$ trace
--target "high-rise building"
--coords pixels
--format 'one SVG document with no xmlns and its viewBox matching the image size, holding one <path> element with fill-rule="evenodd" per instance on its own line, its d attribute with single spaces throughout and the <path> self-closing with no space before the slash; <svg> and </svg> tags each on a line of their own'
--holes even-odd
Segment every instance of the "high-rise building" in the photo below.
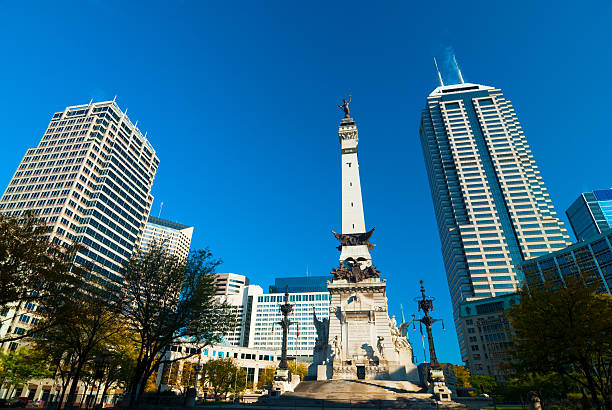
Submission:
<svg viewBox="0 0 612 410">
<path fill-rule="evenodd" d="M 193 231 L 194 228 L 169 221 L 153 216 L 149 216 L 142 239 L 140 246 L 142 250 L 146 251 L 154 242 L 164 246 L 170 254 L 175 256 L 182 260 L 186 260 L 188 258 Z"/>
<path fill-rule="evenodd" d="M 121 287 L 123 266 L 137 248 L 144 229 L 153 199 L 150 192 L 159 162 L 154 150 L 146 138 L 112 100 L 69 107 L 54 114 L 42 138 L 36 147 L 28 149 L 0 200 L 0 212 L 9 215 L 20 215 L 30 210 L 49 227 L 49 240 L 59 244 L 74 242 L 86 245 L 76 254 L 75 263 L 91 265 L 97 282 L 115 288 Z M 38 306 L 31 302 L 11 307 L 0 314 L 13 319 L 6 320 L 0 328 L 0 335 L 8 333 L 22 334 L 39 319 L 36 314 Z M 7 349 L 14 350 L 19 344 L 11 341 Z"/>
<path fill-rule="evenodd" d="M 216 291 L 215 295 L 219 296 L 226 295 L 240 294 L 244 287 L 249 285 L 249 280 L 246 276 L 238 274 L 232 273 L 215 273 L 215 279 Z"/>
<path fill-rule="evenodd" d="M 462 83 L 437 87 L 429 96 L 421 116 L 420 135 L 441 242 L 443 258 L 450 290 L 462 359 L 470 365 L 468 356 L 469 340 L 463 333 L 459 305 L 463 301 L 502 295 L 517 291 L 521 273 L 514 267 L 526 260 L 557 250 L 569 244 L 569 237 L 563 224 L 558 218 L 511 102 L 505 99 L 500 89 L 482 85 Z"/>
<path fill-rule="evenodd" d="M 572 205 L 568 209 L 566 213 L 577 240 L 582 241 L 612 229 L 612 189 L 598 190 L 591 192 L 582 193 Z"/>
<path fill-rule="evenodd" d="M 606 231 L 601 234 L 589 236 L 584 240 L 552 253 L 523 262 L 520 267 L 525 277 L 525 283 L 530 287 L 536 287 L 541 286 L 545 283 L 553 283 L 557 286 L 563 286 L 565 278 L 579 275 L 588 283 L 597 283 L 599 293 L 610 293 L 612 289 L 612 232 Z"/>
<path fill-rule="evenodd" d="M 509 351 L 512 335 L 512 328 L 504 312 L 512 307 L 512 305 L 520 303 L 520 296 L 517 292 L 504 295 L 473 300 L 465 300 L 459 304 L 459 322 L 462 327 L 462 332 L 468 340 L 467 362 L 474 373 L 494 377 L 500 381 L 506 379 L 506 375 L 499 365 L 512 359 Z"/>
<path fill-rule="evenodd" d="M 314 323 L 314 313 L 318 320 L 329 319 L 330 294 L 326 291 L 323 292 L 298 292 L 289 294 L 289 303 L 293 305 L 293 309 L 289 316 L 291 323 L 288 333 L 288 342 L 287 349 L 288 355 L 305 358 L 312 358 L 317 334 Z M 284 302 L 284 293 L 260 294 L 253 299 L 248 347 L 256 349 L 271 350 L 280 350 L 282 343 L 282 329 L 279 323 L 282 318 L 279 306 Z"/>
<path fill-rule="evenodd" d="M 98 281 L 117 287 L 121 283 L 122 267 L 136 250 L 145 226 L 153 199 L 150 192 L 159 163 L 155 151 L 146 138 L 114 101 L 108 101 L 68 107 L 54 114 L 49 125 L 37 146 L 28 150 L 0 200 L 0 212 L 9 215 L 19 215 L 28 210 L 33 212 L 51 228 L 50 240 L 58 243 L 81 242 L 86 248 L 78 253 L 75 261 L 80 264 L 92 262 Z"/>
<path fill-rule="evenodd" d="M 289 293 L 310 292 L 327 292 L 327 282 L 330 278 L 328 274 L 324 276 L 314 276 L 292 277 L 275 278 L 274 285 L 269 286 L 269 293 L 282 293 L 287 289 Z"/>
<path fill-rule="evenodd" d="M 217 296 L 221 301 L 229 305 L 235 319 L 236 323 L 233 329 L 224 335 L 224 343 L 229 345 L 249 347 L 251 324 L 253 320 L 253 306 L 258 296 L 263 294 L 263 289 L 257 285 L 248 285 L 241 288 L 239 293 L 234 293 Z"/>
</svg>

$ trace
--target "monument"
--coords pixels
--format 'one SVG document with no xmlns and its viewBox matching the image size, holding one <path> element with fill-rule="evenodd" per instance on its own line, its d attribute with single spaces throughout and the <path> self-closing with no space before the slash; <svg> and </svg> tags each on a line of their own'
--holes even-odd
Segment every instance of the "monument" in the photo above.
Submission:
<svg viewBox="0 0 612 410">
<path fill-rule="evenodd" d="M 351 99 L 339 106 L 345 112 L 338 131 L 341 148 L 342 198 L 342 233 L 332 232 L 341 244 L 337 247 L 340 252 L 339 267 L 332 270 L 333 278 L 327 283 L 330 294 L 330 320 L 319 321 L 313 313 L 317 335 L 312 364 L 309 370 L 310 376 L 316 376 L 317 380 L 342 379 L 366 379 L 418 381 L 418 373 L 414 364 L 411 345 L 399 329 L 395 318 L 388 315 L 385 279 L 381 279 L 379 271 L 373 266 L 370 251 L 375 247 L 370 242 L 374 229 L 366 231 L 364 218 L 357 152 L 358 136 L 357 126 L 350 116 L 349 106 Z"/>
</svg>

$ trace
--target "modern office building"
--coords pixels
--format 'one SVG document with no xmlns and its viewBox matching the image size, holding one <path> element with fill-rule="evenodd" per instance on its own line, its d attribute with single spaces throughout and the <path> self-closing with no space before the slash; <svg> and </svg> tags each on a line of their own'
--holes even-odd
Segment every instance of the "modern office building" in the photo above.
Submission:
<svg viewBox="0 0 612 410">
<path fill-rule="evenodd" d="M 286 288 L 291 293 L 316 292 L 327 292 L 327 283 L 330 279 L 329 274 L 324 276 L 315 276 L 293 277 L 275 278 L 275 283 L 269 287 L 269 293 L 284 293 Z"/>
<path fill-rule="evenodd" d="M 595 236 L 590 236 L 586 239 L 550 254 L 523 262 L 520 267 L 523 273 L 528 287 L 539 286 L 547 282 L 551 282 L 562 287 L 565 277 L 581 275 L 589 283 L 595 283 L 599 285 L 598 289 L 599 293 L 610 293 L 612 289 L 612 232 L 608 231 Z"/>
<path fill-rule="evenodd" d="M 442 252 L 450 290 L 462 358 L 469 364 L 470 345 L 460 320 L 460 302 L 503 295 L 517 291 L 521 273 L 514 267 L 524 261 L 563 248 L 569 244 L 569 237 L 563 224 L 558 218 L 513 107 L 499 89 L 483 85 L 463 83 L 437 87 L 428 97 L 422 113 L 419 132 L 441 241 Z"/>
<path fill-rule="evenodd" d="M 246 276 L 238 274 L 232 273 L 215 273 L 216 296 L 229 295 L 236 295 L 241 293 L 243 288 L 249 285 L 249 280 Z"/>
<path fill-rule="evenodd" d="M 113 100 L 70 107 L 54 114 L 49 125 L 37 146 L 28 150 L 0 200 L 0 212 L 9 215 L 19 215 L 26 211 L 32 211 L 51 228 L 50 239 L 57 243 L 79 242 L 87 247 L 77 255 L 76 262 L 82 264 L 91 261 L 98 280 L 117 287 L 121 284 L 122 267 L 136 250 L 145 226 L 153 199 L 150 192 L 159 163 L 154 149 L 141 132 L 120 109 Z"/>
<path fill-rule="evenodd" d="M 316 339 L 316 330 L 314 324 L 314 313 L 319 320 L 329 318 L 329 292 L 298 292 L 289 294 L 289 303 L 293 305 L 293 309 L 289 316 L 291 323 L 288 336 L 288 355 L 297 357 L 307 360 L 311 360 Z M 272 350 L 280 350 L 282 342 L 282 329 L 279 324 L 282 317 L 279 307 L 284 301 L 285 293 L 272 293 L 257 296 L 254 300 L 250 326 L 249 347 L 257 349 Z"/>
<path fill-rule="evenodd" d="M 117 289 L 121 286 L 123 266 L 137 248 L 144 229 L 153 199 L 151 189 L 159 162 L 154 150 L 146 138 L 113 100 L 68 107 L 52 116 L 50 123 L 36 147 L 28 149 L 0 200 L 0 212 L 9 215 L 20 215 L 30 210 L 50 228 L 49 240 L 59 244 L 80 243 L 86 246 L 76 255 L 75 264 L 91 264 L 96 281 Z M 0 334 L 10 333 L 23 334 L 36 319 L 37 306 L 31 303 L 21 306 L 11 306 L 6 315 L 13 320 L 4 320 Z M 12 350 L 17 349 L 17 342 L 12 342 L 7 346 L 0 346 Z"/>
<path fill-rule="evenodd" d="M 279 323 L 282 318 L 279 306 L 283 303 L 286 286 L 289 285 L 289 303 L 293 305 L 293 310 L 289 316 L 292 323 L 289 330 L 288 347 L 288 354 L 308 360 L 312 357 L 313 349 L 316 338 L 313 311 L 319 320 L 329 317 L 329 293 L 326 287 L 322 287 L 323 279 L 328 280 L 327 276 L 275 278 L 275 285 L 270 286 L 271 291 L 277 287 L 278 291 L 265 294 L 260 286 L 251 284 L 246 276 L 230 273 L 221 274 L 217 277 L 223 279 L 220 286 L 224 288 L 224 293 L 218 295 L 219 300 L 230 305 L 235 315 L 236 325 L 232 331 L 224 336 L 224 344 L 267 350 L 281 350 L 282 330 Z M 227 285 L 239 283 L 229 282 L 237 280 L 248 284 L 237 288 L 231 288 Z"/>
<path fill-rule="evenodd" d="M 150 215 L 146 224 L 141 243 L 140 248 L 145 251 L 154 243 L 162 244 L 168 251 L 168 253 L 177 257 L 182 260 L 186 260 L 189 254 L 190 246 L 194 228 L 169 221 Z"/>
<path fill-rule="evenodd" d="M 460 302 L 459 307 L 459 323 L 462 328 L 460 332 L 466 337 L 469 348 L 464 359 L 475 373 L 493 377 L 500 382 L 508 377 L 499 365 L 510 360 L 508 351 L 511 341 L 511 327 L 504 313 L 508 309 L 514 304 L 520 303 L 520 297 L 518 292 L 499 296 Z"/>
<path fill-rule="evenodd" d="M 582 241 L 612 229 L 612 189 L 598 190 L 591 192 L 582 193 L 568 209 L 566 213 L 577 240 Z"/>
<path fill-rule="evenodd" d="M 249 347 L 251 325 L 253 318 L 253 306 L 258 296 L 263 294 L 263 289 L 257 285 L 248 285 L 241 288 L 240 293 L 234 293 L 217 296 L 221 301 L 230 305 L 235 317 L 236 324 L 232 331 L 224 336 L 224 343 L 229 345 Z"/>
<path fill-rule="evenodd" d="M 264 369 L 277 367 L 281 356 L 280 351 L 273 351 L 244 347 L 221 345 L 212 345 L 201 348 L 199 354 L 196 353 L 198 349 L 186 344 L 181 346 L 173 345 L 166 353 L 166 358 L 170 363 L 160 364 L 160 370 L 157 374 L 156 385 L 160 386 L 160 391 L 174 390 L 180 394 L 180 390 L 175 382 L 181 379 L 182 372 L 193 372 L 195 366 L 204 364 L 210 360 L 232 358 L 237 366 L 246 370 L 246 381 L 248 389 L 255 389 Z M 171 361 L 189 354 L 190 349 L 194 350 L 195 355 L 183 360 L 173 362 Z M 204 379 L 199 379 L 198 384 L 210 391 L 210 387 Z"/>
</svg>

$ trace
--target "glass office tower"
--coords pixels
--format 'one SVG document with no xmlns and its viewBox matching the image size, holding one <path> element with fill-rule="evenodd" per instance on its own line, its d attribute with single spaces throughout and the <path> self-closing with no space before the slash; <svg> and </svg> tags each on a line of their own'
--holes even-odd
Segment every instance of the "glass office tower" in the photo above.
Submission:
<svg viewBox="0 0 612 410">
<path fill-rule="evenodd" d="M 468 340 L 464 340 L 463 329 L 459 319 L 459 304 L 463 301 L 503 295 L 516 291 L 521 278 L 515 266 L 526 260 L 560 249 L 569 244 L 569 237 L 565 228 L 557 216 L 511 102 L 505 99 L 501 91 L 492 87 L 475 84 L 463 83 L 438 87 L 429 96 L 421 116 L 420 135 L 442 247 L 442 252 L 453 305 L 456 325 L 463 359 L 467 361 Z"/>
<path fill-rule="evenodd" d="M 580 242 L 612 229 L 612 189 L 598 190 L 591 192 L 582 193 L 572 205 L 568 209 L 566 213 L 577 240 Z"/>
</svg>

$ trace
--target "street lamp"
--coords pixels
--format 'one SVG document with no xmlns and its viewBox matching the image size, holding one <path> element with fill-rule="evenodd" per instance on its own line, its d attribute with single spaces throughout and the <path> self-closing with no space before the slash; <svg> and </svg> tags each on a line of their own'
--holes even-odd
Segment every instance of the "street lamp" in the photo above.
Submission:
<svg viewBox="0 0 612 410">
<path fill-rule="evenodd" d="M 105 350 L 98 355 L 93 358 L 94 366 L 94 382 L 97 378 L 99 381 L 98 388 L 94 399 L 91 407 L 95 407 L 100 390 L 103 380 L 106 369 L 110 364 L 112 360 L 112 354 L 109 350 Z M 101 401 L 103 401 L 105 397 L 101 397 Z M 89 408 L 89 405 L 86 406 Z"/>
</svg>

